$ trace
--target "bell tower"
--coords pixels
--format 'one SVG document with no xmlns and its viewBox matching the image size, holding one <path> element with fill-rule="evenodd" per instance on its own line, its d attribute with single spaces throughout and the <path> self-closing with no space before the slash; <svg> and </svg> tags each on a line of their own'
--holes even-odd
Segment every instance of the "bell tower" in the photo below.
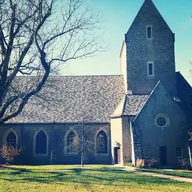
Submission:
<svg viewBox="0 0 192 192">
<path fill-rule="evenodd" d="M 128 93 L 139 94 L 150 94 L 153 89 L 159 80 L 161 81 L 168 92 L 173 95 L 176 95 L 176 76 L 175 69 L 174 34 L 169 27 L 155 6 L 152 0 L 145 0 L 143 4 L 130 27 L 128 31 L 125 35 L 125 40 L 120 54 L 121 60 L 122 72 L 124 76 L 126 85 L 126 90 Z"/>
</svg>

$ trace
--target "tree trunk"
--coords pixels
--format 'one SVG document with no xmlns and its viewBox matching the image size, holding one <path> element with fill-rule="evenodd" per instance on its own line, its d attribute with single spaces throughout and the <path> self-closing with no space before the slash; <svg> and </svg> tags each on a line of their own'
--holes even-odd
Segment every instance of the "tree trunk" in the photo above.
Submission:
<svg viewBox="0 0 192 192">
<path fill-rule="evenodd" d="M 82 149 L 81 156 L 81 167 L 85 166 L 84 165 L 84 151 Z"/>
</svg>

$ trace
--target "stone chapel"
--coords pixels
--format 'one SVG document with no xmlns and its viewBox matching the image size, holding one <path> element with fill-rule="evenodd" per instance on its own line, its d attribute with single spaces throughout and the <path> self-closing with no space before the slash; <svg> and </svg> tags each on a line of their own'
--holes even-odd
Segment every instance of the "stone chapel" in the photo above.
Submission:
<svg viewBox="0 0 192 192">
<path fill-rule="evenodd" d="M 192 112 L 192 91 L 191 87 L 180 73 L 175 71 L 175 53 L 174 49 L 175 39 L 175 35 L 171 30 L 168 25 L 151 0 L 145 0 L 143 4 L 130 27 L 125 35 L 120 54 L 121 64 L 121 75 L 82 76 L 50 76 L 47 85 L 40 91 L 46 94 L 46 98 L 52 98 L 49 106 L 39 105 L 34 96 L 19 115 L 0 126 L 0 145 L 6 144 L 12 146 L 22 148 L 22 153 L 15 161 L 22 164 L 76 164 L 80 163 L 80 152 L 79 147 L 82 136 L 82 129 L 87 143 L 84 152 L 84 157 L 85 163 L 92 164 L 123 164 L 131 161 L 134 167 L 139 159 L 145 161 L 155 159 L 160 167 L 179 167 L 178 159 L 181 158 L 191 159 L 191 151 L 188 133 L 192 126 L 191 118 Z M 35 77 L 18 77 L 18 82 L 29 82 Z"/>
</svg>

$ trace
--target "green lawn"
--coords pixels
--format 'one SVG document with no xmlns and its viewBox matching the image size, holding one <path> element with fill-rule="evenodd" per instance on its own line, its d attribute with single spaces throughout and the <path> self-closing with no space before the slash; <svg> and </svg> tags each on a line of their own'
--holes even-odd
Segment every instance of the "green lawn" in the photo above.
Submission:
<svg viewBox="0 0 192 192">
<path fill-rule="evenodd" d="M 95 165 L 91 166 L 86 166 L 82 168 L 78 166 L 71 166 L 53 165 L 51 166 L 11 166 L 8 168 L 0 168 L 0 192 L 24 192 L 22 191 L 31 192 L 71 192 L 75 191 L 88 192 L 93 192 L 97 191 L 106 192 L 153 192 L 161 191 L 164 192 L 184 192 L 182 191 L 191 192 L 192 190 L 192 183 L 186 183 L 146 176 L 138 175 L 121 170 L 122 169 L 110 166 Z"/>
<path fill-rule="evenodd" d="M 192 178 L 192 171 L 186 170 L 172 170 L 156 169 L 148 169 L 140 168 L 136 170 L 140 170 L 146 172 L 150 172 L 162 174 L 166 175 L 170 175 L 182 177 Z"/>
</svg>

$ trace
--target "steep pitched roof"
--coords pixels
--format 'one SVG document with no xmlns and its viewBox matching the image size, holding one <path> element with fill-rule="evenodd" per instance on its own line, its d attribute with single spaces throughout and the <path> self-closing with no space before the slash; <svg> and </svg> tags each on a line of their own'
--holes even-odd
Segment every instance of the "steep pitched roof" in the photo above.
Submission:
<svg viewBox="0 0 192 192">
<path fill-rule="evenodd" d="M 158 20 L 163 22 L 164 24 L 170 31 L 172 33 L 171 29 L 170 28 L 158 10 L 152 0 L 145 0 L 139 11 L 136 16 L 130 27 L 128 31 L 129 33 L 129 31 L 136 22 L 136 24 L 142 22 L 144 21 L 142 20 L 149 21 L 154 19 L 158 19 Z M 148 24 L 150 24 L 149 22 Z"/>
<path fill-rule="evenodd" d="M 152 104 L 154 105 L 155 103 L 156 108 L 158 108 L 158 105 L 162 107 L 163 104 L 162 103 L 158 103 L 157 97 L 158 98 L 162 98 L 160 99 L 164 98 L 164 102 L 165 101 L 169 100 L 169 104 L 170 102 L 171 101 L 177 104 L 180 108 L 181 109 L 183 108 L 181 106 L 182 102 L 181 103 L 180 98 L 177 99 L 174 97 L 168 92 L 166 90 L 162 82 L 160 81 L 158 81 L 158 82 L 150 94 L 147 100 L 140 111 L 136 116 L 133 121 L 133 122 L 137 121 L 137 120 L 139 117 L 140 116 L 144 113 L 145 113 L 145 109 L 148 108 L 148 105 L 151 105 L 151 101 L 155 102 Z M 167 107 L 167 105 L 165 104 L 166 106 L 163 107 Z"/>
<path fill-rule="evenodd" d="M 120 102 L 115 110 L 111 116 L 112 117 L 118 117 L 122 115 L 123 113 L 126 100 L 126 95 L 124 95 L 124 96 Z"/>
<path fill-rule="evenodd" d="M 160 90 L 166 91 L 164 87 L 160 81 L 159 81 L 154 88 L 150 94 L 151 95 L 125 95 L 113 114 L 112 117 L 115 117 L 123 115 L 131 115 L 136 116 L 134 120 L 135 121 L 140 114 L 147 103 L 154 94 Z M 192 113 L 192 88 L 189 84 L 181 74 L 180 72 L 176 72 L 176 79 L 178 95 L 178 100 L 181 105 L 186 113 L 190 116 Z M 176 103 L 177 102 L 177 98 L 172 98 L 173 101 L 174 99 Z M 171 98 L 171 94 L 170 97 Z"/>
<path fill-rule="evenodd" d="M 184 109 L 189 116 L 189 113 L 191 117 L 192 114 L 192 89 L 188 82 L 185 79 L 181 74 L 180 72 L 176 72 L 176 82 L 178 95 L 183 105 Z"/>
<path fill-rule="evenodd" d="M 126 95 L 122 100 L 116 109 L 111 117 L 116 117 L 124 115 L 133 116 L 137 115 L 142 108 L 145 104 L 147 100 L 149 97 L 149 95 Z"/>
<path fill-rule="evenodd" d="M 21 114 L 14 118 L 8 121 L 8 123 L 48 123 L 55 122 L 59 123 L 70 122 L 110 122 L 110 116 L 114 111 L 124 95 L 124 85 L 123 76 L 117 75 L 119 76 L 76 76 L 54 77 L 49 77 L 48 83 L 52 81 L 52 86 L 45 87 L 41 92 L 44 92 L 47 98 L 51 98 L 47 107 L 42 106 L 37 104 L 35 97 L 31 99 L 28 103 L 24 108 Z M 24 82 L 25 78 L 20 77 L 20 81 Z"/>
<path fill-rule="evenodd" d="M 127 98 L 125 106 L 123 113 L 123 115 L 137 115 L 142 108 L 145 104 L 147 100 L 149 97 L 149 95 L 127 95 Z"/>
<path fill-rule="evenodd" d="M 163 86 L 160 87 L 161 83 L 162 84 L 159 80 L 156 85 L 152 91 L 151 92 L 149 96 L 146 100 L 146 101 L 140 110 L 139 113 L 138 112 L 133 121 L 137 120 L 137 119 L 140 115 L 146 106 L 150 99 L 155 93 L 156 91 L 157 93 L 157 90 L 159 87 L 165 89 L 164 88 Z"/>
</svg>

